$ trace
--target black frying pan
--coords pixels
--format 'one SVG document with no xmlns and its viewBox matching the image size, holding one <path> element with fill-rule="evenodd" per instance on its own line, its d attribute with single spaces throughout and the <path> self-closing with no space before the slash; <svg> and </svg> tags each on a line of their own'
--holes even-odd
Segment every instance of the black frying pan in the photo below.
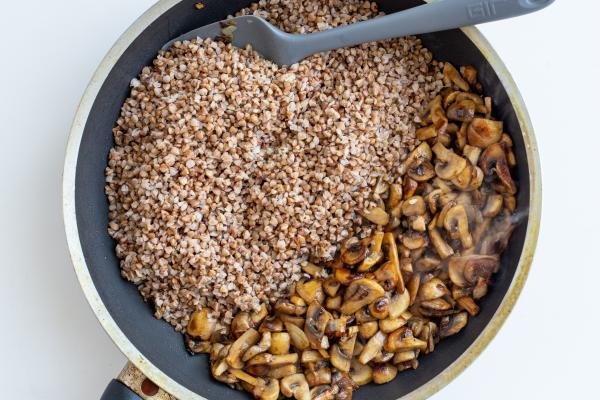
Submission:
<svg viewBox="0 0 600 400">
<path fill-rule="evenodd" d="M 121 105 L 129 93 L 129 83 L 154 57 L 164 43 L 192 29 L 224 18 L 248 4 L 247 0 L 203 0 L 205 7 L 201 10 L 194 9 L 195 0 L 184 0 L 172 6 L 175 0 L 166 0 L 158 5 L 166 10 L 151 23 L 147 25 L 116 60 L 104 60 L 113 64 L 94 98 L 84 99 L 74 125 L 65 168 L 65 221 L 69 238 L 72 257 L 88 299 L 109 333 L 123 349 L 122 342 L 128 342 L 129 353 L 124 350 L 133 362 L 162 386 L 184 388 L 206 399 L 243 399 L 247 396 L 211 379 L 205 355 L 191 356 L 185 349 L 182 336 L 167 323 L 154 318 L 151 306 L 145 303 L 134 285 L 121 278 L 118 260 L 115 255 L 115 244 L 107 232 L 107 200 L 104 193 L 104 171 L 109 150 L 113 144 L 112 128 L 119 115 Z M 367 385 L 354 394 L 356 399 L 376 398 L 380 400 L 397 399 L 427 385 L 435 385 L 415 397 L 424 397 L 438 389 L 466 366 L 482 349 L 493 336 L 510 310 L 525 278 L 537 235 L 539 201 L 538 195 L 537 157 L 525 110 L 520 108 L 519 97 L 509 78 L 503 77 L 504 87 L 499 76 L 479 49 L 462 30 L 452 30 L 420 36 L 425 46 L 429 48 L 437 59 L 459 65 L 471 64 L 477 68 L 486 94 L 493 97 L 495 115 L 504 121 L 506 131 L 512 134 L 518 165 L 514 175 L 519 185 L 518 210 L 526 215 L 531 204 L 533 212 L 516 228 L 507 250 L 502 256 L 502 266 L 488 294 L 481 302 L 481 313 L 471 320 L 462 332 L 441 342 L 433 353 L 420 358 L 420 368 L 401 373 L 394 381 L 383 386 Z M 109 386 L 103 399 L 140 399 L 116 381 Z M 391 12 L 417 5 L 420 1 L 380 0 L 379 5 L 384 12 Z M 471 346 L 485 329 L 488 335 L 483 343 Z M 462 355 L 461 365 L 448 368 Z M 440 381 L 438 375 L 443 372 L 447 376 Z"/>
</svg>

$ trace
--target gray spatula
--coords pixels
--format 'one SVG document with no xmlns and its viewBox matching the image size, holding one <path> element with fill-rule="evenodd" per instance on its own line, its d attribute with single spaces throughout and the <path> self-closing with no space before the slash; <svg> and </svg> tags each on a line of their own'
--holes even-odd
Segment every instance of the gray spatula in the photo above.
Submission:
<svg viewBox="0 0 600 400">
<path fill-rule="evenodd" d="M 280 65 L 289 65 L 299 61 L 308 56 L 316 53 L 396 37 L 426 33 L 473 25 L 517 16 L 537 11 L 551 4 L 555 0 L 441 0 L 406 10 L 350 25 L 308 34 L 292 34 L 281 31 L 260 17 L 252 16 L 242 16 L 207 25 L 191 31 L 171 41 L 162 48 L 167 50 L 174 42 L 198 38 L 212 38 L 223 36 L 230 40 L 234 46 L 242 48 L 249 44 L 264 57 Z"/>
</svg>

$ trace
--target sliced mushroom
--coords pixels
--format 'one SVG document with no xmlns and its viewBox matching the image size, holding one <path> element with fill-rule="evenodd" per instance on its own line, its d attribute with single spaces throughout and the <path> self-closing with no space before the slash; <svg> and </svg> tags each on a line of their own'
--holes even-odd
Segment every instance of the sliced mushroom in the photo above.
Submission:
<svg viewBox="0 0 600 400">
<path fill-rule="evenodd" d="M 342 337 L 339 342 L 333 345 L 330 352 L 330 361 L 332 365 L 340 371 L 346 372 L 350 372 L 351 361 L 354 350 L 355 343 L 356 341 L 357 333 L 347 336 Z"/>
<path fill-rule="evenodd" d="M 469 84 L 462 77 L 458 71 L 453 65 L 449 63 L 444 63 L 443 73 L 444 77 L 449 80 L 449 82 L 453 83 L 456 87 L 463 91 L 469 91 Z"/>
<path fill-rule="evenodd" d="M 472 295 L 475 300 L 481 299 L 483 297 L 487 294 L 488 288 L 488 280 L 487 280 L 483 278 L 478 278 L 477 282 L 474 286 L 472 291 Z"/>
<path fill-rule="evenodd" d="M 436 137 L 438 132 L 435 126 L 436 125 L 431 125 L 417 129 L 416 134 L 416 138 L 420 141 L 422 141 Z"/>
<path fill-rule="evenodd" d="M 321 361 L 306 363 L 304 372 L 309 386 L 312 387 L 331 383 L 331 369 L 327 362 Z"/>
<path fill-rule="evenodd" d="M 393 332 L 407 324 L 407 320 L 402 317 L 397 317 L 395 318 L 389 318 L 383 319 L 379 321 L 379 328 L 382 332 L 386 333 L 390 333 Z"/>
<path fill-rule="evenodd" d="M 413 350 L 419 349 L 420 351 L 424 351 L 427 347 L 427 342 L 420 339 L 414 337 L 406 327 L 402 327 L 388 335 L 387 339 L 385 340 L 384 349 L 389 352 L 395 352 Z"/>
<path fill-rule="evenodd" d="M 377 207 L 372 208 L 372 209 L 362 212 L 362 216 L 371 222 L 377 225 L 384 226 L 388 224 L 389 220 L 389 215 L 383 208 Z"/>
<path fill-rule="evenodd" d="M 406 247 L 407 249 L 411 250 L 420 249 L 428 245 L 428 241 L 427 236 L 421 233 L 417 232 L 408 232 L 402 236 L 402 245 Z"/>
<path fill-rule="evenodd" d="M 452 120 L 459 121 L 470 121 L 474 119 L 476 108 L 476 104 L 472 100 L 468 99 L 462 99 L 464 100 L 457 101 L 452 104 L 447 108 L 446 113 L 447 117 Z"/>
<path fill-rule="evenodd" d="M 215 329 L 217 321 L 210 314 L 210 310 L 207 308 L 202 308 L 202 309 L 195 311 L 191 316 L 186 330 L 187 334 L 193 338 L 198 338 L 205 341 L 210 339 Z"/>
<path fill-rule="evenodd" d="M 458 237 L 460 240 L 463 248 L 467 249 L 473 246 L 473 240 L 469 230 L 469 222 L 465 208 L 461 205 L 457 205 L 448 210 L 444 219 L 444 226 L 451 237 Z"/>
<path fill-rule="evenodd" d="M 394 319 L 400 317 L 408 308 L 410 304 L 410 297 L 408 291 L 403 291 L 405 292 L 395 294 L 391 297 L 389 306 L 388 317 Z"/>
<path fill-rule="evenodd" d="M 420 306 L 419 310 L 422 315 L 429 316 L 438 316 L 445 315 L 449 312 L 452 312 L 452 305 L 448 303 L 448 302 L 441 298 L 436 298 L 438 299 L 434 299 L 420 302 Z"/>
<path fill-rule="evenodd" d="M 352 400 L 352 391 L 358 388 L 358 387 L 352 379 L 348 373 L 336 371 L 332 375 L 332 386 L 337 386 L 338 392 L 336 396 L 336 400 Z"/>
<path fill-rule="evenodd" d="M 500 144 L 496 143 L 486 148 L 483 152 L 480 158 L 479 164 L 484 173 L 488 177 L 492 177 L 495 173 L 500 183 L 500 189 L 505 192 L 512 195 L 516 194 L 516 186 L 511 176 L 505 152 Z"/>
<path fill-rule="evenodd" d="M 357 275 L 352 274 L 352 271 L 346 268 L 336 268 L 338 269 L 334 269 L 334 278 L 343 285 L 347 285 L 351 284 L 354 280 L 358 279 L 362 276 L 361 274 L 357 274 Z"/>
<path fill-rule="evenodd" d="M 436 256 L 432 254 L 426 253 L 426 255 L 422 256 L 415 263 L 415 267 L 417 271 L 422 272 L 429 272 L 434 270 L 438 268 L 441 264 L 441 260 Z"/>
<path fill-rule="evenodd" d="M 280 355 L 289 353 L 290 343 L 290 335 L 286 332 L 271 332 L 271 338 L 270 353 L 276 355 Z"/>
<path fill-rule="evenodd" d="M 413 274 L 410 279 L 408 285 L 408 290 L 410 297 L 410 304 L 413 305 L 417 296 L 418 290 L 420 286 L 421 278 L 421 274 Z"/>
<path fill-rule="evenodd" d="M 276 367 L 269 369 L 267 375 L 269 378 L 280 379 L 287 376 L 297 373 L 297 366 L 294 364 L 287 364 L 289 365 L 284 365 L 277 367 Z"/>
<path fill-rule="evenodd" d="M 255 377 L 247 373 L 240 369 L 233 369 L 229 370 L 229 372 L 238 379 L 251 385 L 252 386 L 256 386 L 260 383 L 261 379 Z"/>
<path fill-rule="evenodd" d="M 467 140 L 470 145 L 484 149 L 497 142 L 502 138 L 503 124 L 501 121 L 495 121 L 483 118 L 474 118 L 469 125 L 467 132 Z"/>
<path fill-rule="evenodd" d="M 450 294 L 450 292 L 446 286 L 443 281 L 438 278 L 432 278 L 421 285 L 419 292 L 419 297 L 424 301 L 436 299 Z"/>
<path fill-rule="evenodd" d="M 251 347 L 243 354 L 242 361 L 247 361 L 256 355 L 265 352 L 270 349 L 272 341 L 270 332 L 264 332 L 259 343 Z"/>
<path fill-rule="evenodd" d="M 461 74 L 468 83 L 473 86 L 477 83 L 477 71 L 473 66 L 467 65 L 468 66 L 461 67 Z"/>
<path fill-rule="evenodd" d="M 423 197 L 419 196 L 414 196 L 403 202 L 402 207 L 402 214 L 406 216 L 416 216 L 425 214 L 426 210 L 426 205 Z"/>
<path fill-rule="evenodd" d="M 361 364 L 366 364 L 374 358 L 382 349 L 387 337 L 385 333 L 379 331 L 371 337 L 364 347 L 358 358 Z"/>
<path fill-rule="evenodd" d="M 373 358 L 372 362 L 375 363 L 385 363 L 393 359 L 394 355 L 394 353 L 387 352 L 383 351 L 381 351 Z"/>
<path fill-rule="evenodd" d="M 431 148 L 437 157 L 435 165 L 435 171 L 437 175 L 443 179 L 450 180 L 456 176 L 466 167 L 467 163 L 466 159 L 458 155 L 451 150 L 446 148 L 441 143 L 437 143 Z"/>
<path fill-rule="evenodd" d="M 428 161 L 424 161 L 420 163 L 414 163 L 409 167 L 407 171 L 407 175 L 414 180 L 418 182 L 425 182 L 435 177 L 436 173 L 433 165 Z"/>
<path fill-rule="evenodd" d="M 383 242 L 387 249 L 387 254 L 390 265 L 397 278 L 397 282 L 396 291 L 400 293 L 404 292 L 405 288 L 403 278 L 400 272 L 400 265 L 399 260 L 398 251 L 394 237 L 393 233 L 389 232 L 384 234 Z"/>
<path fill-rule="evenodd" d="M 409 220 L 410 228 L 418 232 L 425 232 L 427 229 L 427 221 L 425 216 L 423 215 L 418 215 L 420 216 L 410 217 Z"/>
<path fill-rule="evenodd" d="M 269 331 L 270 332 L 281 332 L 283 329 L 283 322 L 276 316 L 269 316 L 264 319 L 259 328 L 259 332 L 262 333 Z"/>
<path fill-rule="evenodd" d="M 399 184 L 390 184 L 389 189 L 388 203 L 387 206 L 390 210 L 394 208 L 399 205 L 402 199 L 402 186 Z"/>
<path fill-rule="evenodd" d="M 359 324 L 362 324 L 367 322 L 376 321 L 376 318 L 371 315 L 368 309 L 368 307 L 364 307 L 355 313 L 354 316 L 355 321 Z"/>
<path fill-rule="evenodd" d="M 479 308 L 472 298 L 467 296 L 456 299 L 457 303 L 472 316 L 476 316 L 479 312 Z"/>
<path fill-rule="evenodd" d="M 361 339 L 366 340 L 370 339 L 377 332 L 379 328 L 378 322 L 376 321 L 371 321 L 360 324 L 358 327 Z"/>
<path fill-rule="evenodd" d="M 307 349 L 302 352 L 301 356 L 301 360 L 300 360 L 302 364 L 310 363 L 314 363 L 323 360 L 323 358 L 319 351 L 310 349 Z"/>
<path fill-rule="evenodd" d="M 285 321 L 284 325 L 289 334 L 291 343 L 298 351 L 302 351 L 310 346 L 310 342 L 304 331 L 296 325 Z"/>
<path fill-rule="evenodd" d="M 329 310 L 339 310 L 341 306 L 342 302 L 342 295 L 338 295 L 334 297 L 329 297 L 325 302 L 325 307 Z"/>
<path fill-rule="evenodd" d="M 395 355 L 393 359 L 393 363 L 396 364 L 403 363 L 409 361 L 410 361 L 416 358 L 416 351 L 410 350 L 408 351 L 404 351 L 395 353 Z"/>
<path fill-rule="evenodd" d="M 469 145 L 465 145 L 463 148 L 463 154 L 473 165 L 477 165 L 481 154 L 482 150 L 481 148 Z"/>
<path fill-rule="evenodd" d="M 298 353 L 292 353 L 281 355 L 275 355 L 268 353 L 262 353 L 257 355 L 251 359 L 247 363 L 247 367 L 251 366 L 260 365 L 265 365 L 271 368 L 283 366 L 283 365 L 294 364 L 298 361 Z"/>
<path fill-rule="evenodd" d="M 345 241 L 341 248 L 341 259 L 344 263 L 348 265 L 352 265 L 356 264 L 360 262 L 366 257 L 367 251 L 367 247 L 365 241 L 360 241 L 354 237 Z"/>
<path fill-rule="evenodd" d="M 368 247 L 364 259 L 357 269 L 358 272 L 365 272 L 372 268 L 376 264 L 382 259 L 383 255 L 381 249 L 384 233 L 382 232 L 377 232 L 372 235 L 369 241 Z"/>
<path fill-rule="evenodd" d="M 463 150 L 467 143 L 467 134 L 469 123 L 467 122 L 463 122 L 459 130 L 456 134 L 456 146 L 459 150 Z"/>
<path fill-rule="evenodd" d="M 341 316 L 335 319 L 331 319 L 327 324 L 326 328 L 325 333 L 328 337 L 333 338 L 340 337 L 345 334 L 346 330 L 347 323 L 349 318 L 346 316 Z"/>
<path fill-rule="evenodd" d="M 325 349 L 329 347 L 329 342 L 327 336 L 325 336 L 325 330 L 329 321 L 332 319 L 332 315 L 327 311 L 317 302 L 314 302 L 310 304 L 306 314 L 306 323 L 305 321 L 304 331 L 312 348 L 317 349 L 321 348 Z"/>
<path fill-rule="evenodd" d="M 225 360 L 230 367 L 236 369 L 240 369 L 243 367 L 242 356 L 250 347 L 254 345 L 259 341 L 260 337 L 259 333 L 253 328 L 250 328 L 245 332 L 232 344 L 230 348 L 227 356 Z"/>
<path fill-rule="evenodd" d="M 438 134 L 444 134 L 448 124 L 448 120 L 445 114 L 442 104 L 442 97 L 438 95 L 431 101 L 430 106 L 430 113 L 431 119 L 436 130 Z"/>
<path fill-rule="evenodd" d="M 313 400 L 334 400 L 336 396 L 340 389 L 336 386 L 322 385 L 311 388 L 310 393 L 310 398 Z"/>
<path fill-rule="evenodd" d="M 438 230 L 430 225 L 429 230 L 429 234 L 430 240 L 435 249 L 440 257 L 440 258 L 444 259 L 449 257 L 454 254 L 454 251 L 450 245 L 445 241 Z"/>
<path fill-rule="evenodd" d="M 411 178 L 407 175 L 405 175 L 403 179 L 403 195 L 405 199 L 408 198 L 412 197 L 416 192 L 419 186 L 418 182 Z"/>
<path fill-rule="evenodd" d="M 323 281 L 322 285 L 324 292 L 328 295 L 326 296 L 335 297 L 341 285 L 340 284 L 336 279 L 332 277 L 329 277 Z"/>
<path fill-rule="evenodd" d="M 281 380 L 280 387 L 281 393 L 285 396 L 289 397 L 293 397 L 297 400 L 310 400 L 310 392 L 308 382 L 303 374 L 298 373 L 298 374 L 291 375 L 286 377 Z"/>
<path fill-rule="evenodd" d="M 354 313 L 364 306 L 370 303 L 385 293 L 384 289 L 375 281 L 370 279 L 362 278 L 352 282 L 346 290 L 343 303 L 340 310 L 344 314 L 349 315 Z"/>
<path fill-rule="evenodd" d="M 322 267 L 310 262 L 305 262 L 302 266 L 302 271 L 307 274 L 314 278 L 322 278 L 327 276 L 326 271 Z"/>
<path fill-rule="evenodd" d="M 252 393 L 255 398 L 259 400 L 278 400 L 280 391 L 279 382 L 277 379 L 269 379 L 267 380 L 260 380 L 259 384 L 253 386 Z"/>
<path fill-rule="evenodd" d="M 250 319 L 250 316 L 248 312 L 239 312 L 233 319 L 231 323 L 231 333 L 234 338 L 239 338 L 243 334 L 253 327 L 253 323 Z"/>
<path fill-rule="evenodd" d="M 274 309 L 278 312 L 284 313 L 284 314 L 301 316 L 306 313 L 307 307 L 305 306 L 293 304 L 290 300 L 280 299 L 275 303 Z"/>
<path fill-rule="evenodd" d="M 325 295 L 324 294 L 322 285 L 322 281 L 317 279 L 314 279 L 303 282 L 298 282 L 296 285 L 296 293 L 308 304 L 316 301 L 317 303 L 321 304 L 324 300 Z"/>
<path fill-rule="evenodd" d="M 383 384 L 389 382 L 395 378 L 399 370 L 394 365 L 387 363 L 383 364 L 376 364 L 373 368 L 372 375 L 374 383 L 379 384 Z"/>
<path fill-rule="evenodd" d="M 351 378 L 357 385 L 361 386 L 365 385 L 369 383 L 373 380 L 373 370 L 369 365 L 365 365 L 361 364 L 358 360 L 354 358 L 351 362 L 350 373 Z"/>
<path fill-rule="evenodd" d="M 369 311 L 372 316 L 378 319 L 382 319 L 386 318 L 389 314 L 390 297 L 383 296 L 373 301 L 369 306 Z"/>
<path fill-rule="evenodd" d="M 410 166 L 414 164 L 418 164 L 424 161 L 430 161 L 432 157 L 431 149 L 427 142 L 423 142 L 408 154 L 407 158 L 402 162 L 399 168 L 400 174 L 405 174 Z M 403 189 L 404 193 L 406 191 L 404 187 Z"/>
<path fill-rule="evenodd" d="M 429 193 L 426 195 L 425 200 L 429 209 L 429 211 L 433 214 L 437 213 L 438 209 L 439 201 L 440 197 L 443 193 L 442 189 L 437 188 L 433 190 Z"/>
</svg>

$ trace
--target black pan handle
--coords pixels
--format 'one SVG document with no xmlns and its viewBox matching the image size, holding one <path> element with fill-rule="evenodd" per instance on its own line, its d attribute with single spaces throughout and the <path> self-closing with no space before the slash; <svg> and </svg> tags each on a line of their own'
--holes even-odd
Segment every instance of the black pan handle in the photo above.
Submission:
<svg viewBox="0 0 600 400">
<path fill-rule="evenodd" d="M 177 400 L 160 388 L 143 374 L 140 370 L 135 367 L 132 363 L 128 362 L 117 378 L 112 380 L 108 385 L 100 400 L 141 400 L 145 399 L 152 400 Z"/>
</svg>

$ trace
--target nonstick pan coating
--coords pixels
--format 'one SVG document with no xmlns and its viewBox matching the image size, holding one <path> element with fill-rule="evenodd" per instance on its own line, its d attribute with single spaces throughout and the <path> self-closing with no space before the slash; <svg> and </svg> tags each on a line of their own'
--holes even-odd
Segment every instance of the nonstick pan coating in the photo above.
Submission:
<svg viewBox="0 0 600 400">
<path fill-rule="evenodd" d="M 249 1 L 229 0 L 205 0 L 203 10 L 195 10 L 195 0 L 184 0 L 165 11 L 134 40 L 115 63 L 100 88 L 83 123 L 81 138 L 74 171 L 74 216 L 69 216 L 69 205 L 64 206 L 68 236 L 69 217 L 75 221 L 84 262 L 78 263 L 73 255 L 76 268 L 87 268 L 91 282 L 82 281 L 82 285 L 92 285 L 100 298 L 89 299 L 91 304 L 104 304 L 95 308 L 96 313 L 107 311 L 120 330 L 143 357 L 174 381 L 204 398 L 233 400 L 247 398 L 246 394 L 232 390 L 210 378 L 205 355 L 192 356 L 185 350 L 182 336 L 167 323 L 154 318 L 151 306 L 145 303 L 134 285 L 121 278 L 114 242 L 107 233 L 107 200 L 104 193 L 104 174 L 108 153 L 113 144 L 112 129 L 119 114 L 121 105 L 129 93 L 129 82 L 156 56 L 157 50 L 167 41 L 194 28 L 219 20 L 247 5 Z M 429 48 L 437 59 L 459 65 L 471 64 L 477 68 L 486 95 L 493 96 L 495 115 L 504 121 L 506 131 L 512 134 L 518 165 L 514 175 L 519 184 L 518 211 L 524 217 L 512 236 L 508 249 L 502 256 L 500 272 L 496 275 L 488 295 L 481 302 L 481 313 L 470 321 L 466 328 L 459 334 L 441 342 L 433 353 L 420 358 L 418 370 L 403 372 L 391 383 L 381 386 L 370 385 L 362 388 L 354 395 L 356 399 L 376 398 L 380 400 L 397 399 L 426 384 L 443 371 L 450 376 L 445 383 L 462 368 L 449 373 L 446 369 L 468 349 L 476 356 L 484 345 L 469 348 L 490 322 L 497 325 L 491 334 L 496 331 L 510 309 L 506 309 L 500 318 L 494 316 L 514 281 L 525 279 L 531 248 L 523 252 L 527 233 L 534 236 L 528 247 L 533 247 L 537 236 L 537 217 L 531 222 L 527 212 L 530 206 L 530 184 L 534 175 L 529 169 L 537 165 L 535 150 L 526 151 L 525 141 L 521 127 L 528 124 L 525 111 L 516 109 L 510 99 L 519 96 L 511 89 L 510 97 L 496 73 L 478 48 L 462 30 L 454 30 L 421 36 L 425 46 Z M 392 12 L 404 7 L 419 5 L 419 1 L 382 0 L 378 3 L 383 11 Z M 523 276 L 514 279 L 521 257 L 526 258 Z M 68 193 L 69 166 L 65 170 L 65 188 Z M 512 290 L 511 296 L 515 298 L 523 282 Z M 76 251 L 70 239 L 72 255 Z"/>
</svg>

